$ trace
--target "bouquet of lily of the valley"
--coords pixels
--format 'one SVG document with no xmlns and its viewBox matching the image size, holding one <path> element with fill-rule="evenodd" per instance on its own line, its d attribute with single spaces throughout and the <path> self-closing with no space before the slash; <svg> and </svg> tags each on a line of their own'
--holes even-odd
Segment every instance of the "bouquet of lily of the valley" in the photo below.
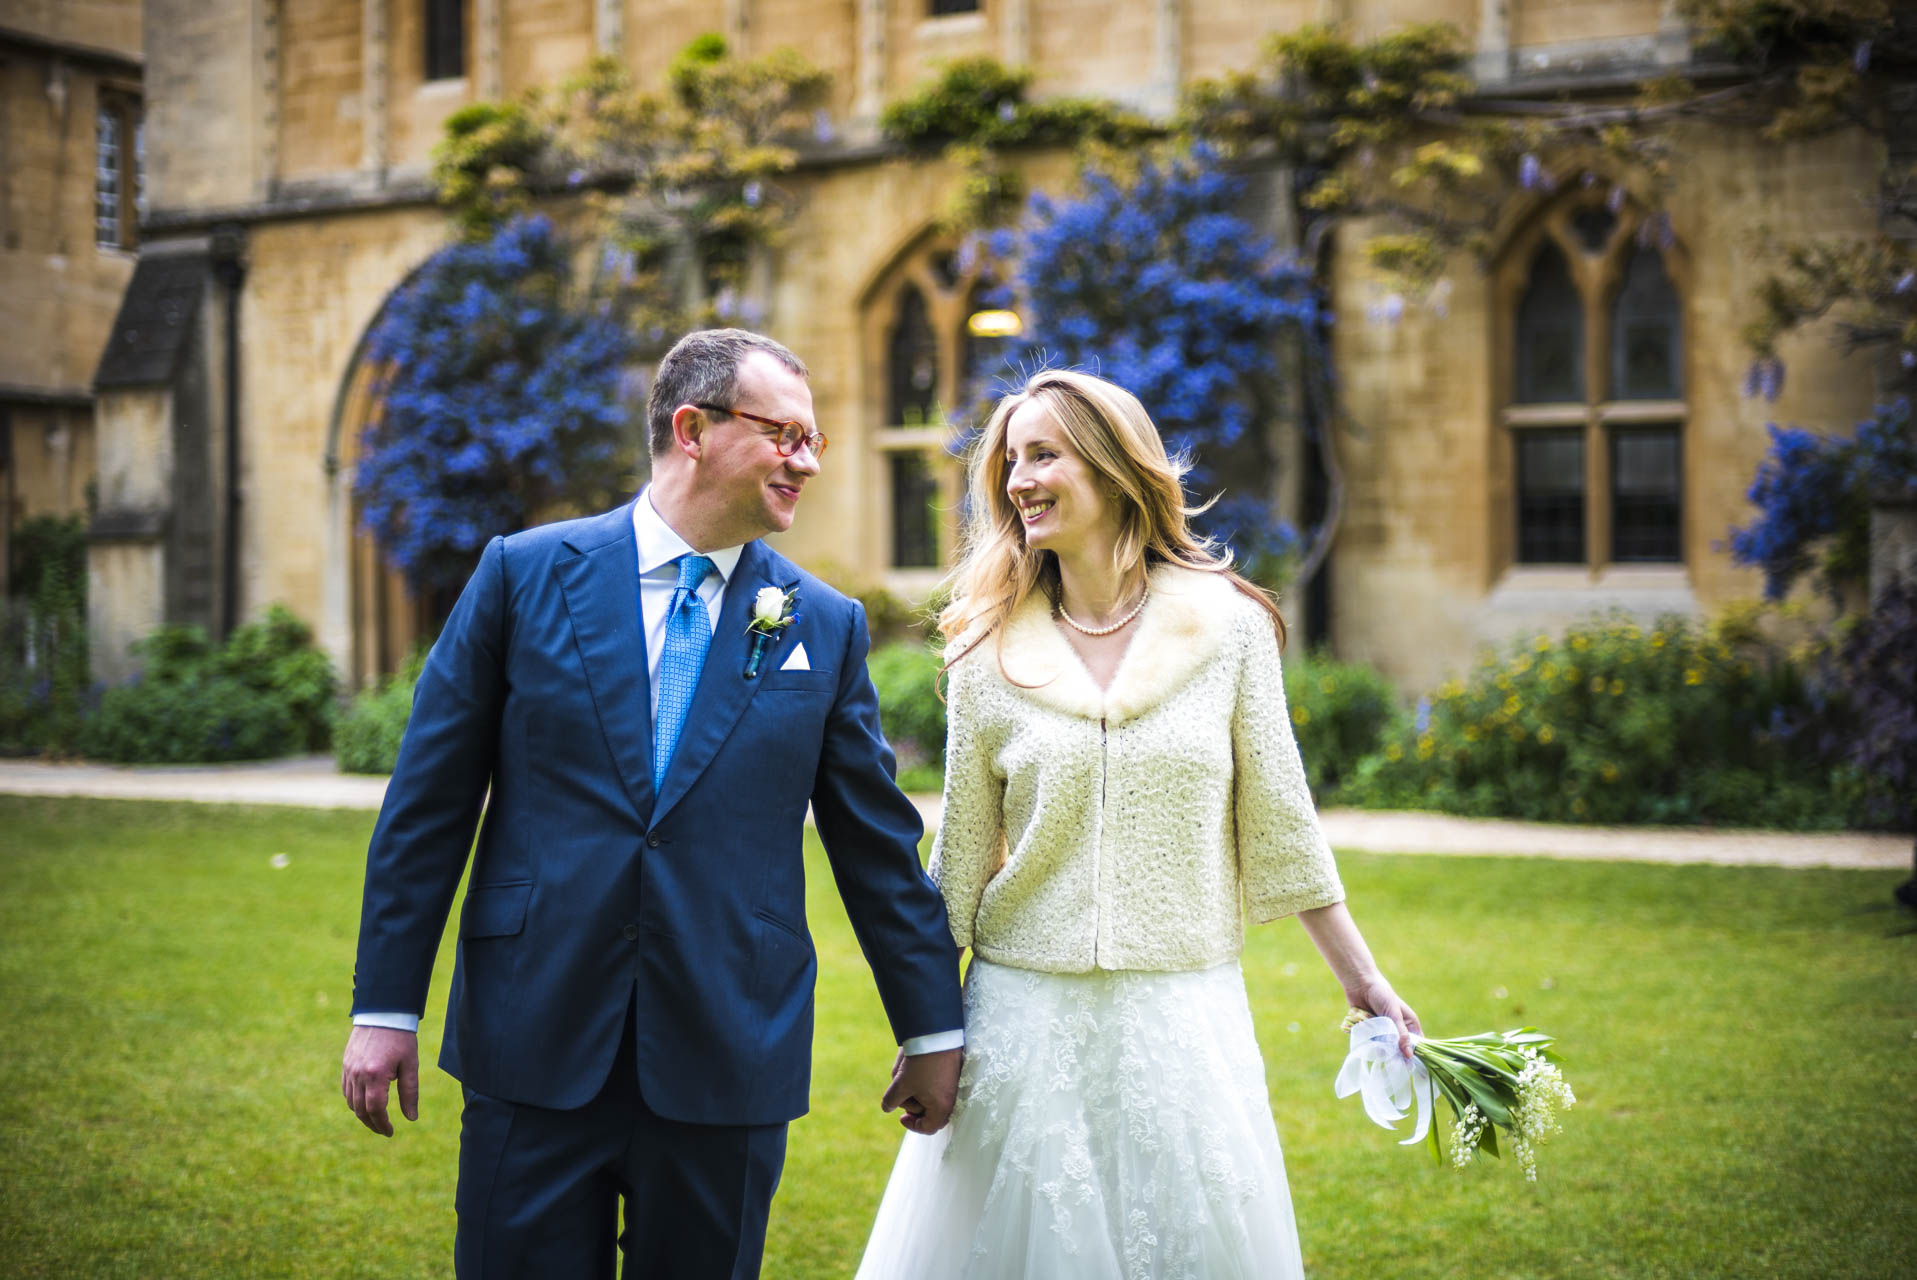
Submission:
<svg viewBox="0 0 1917 1280">
<path fill-rule="evenodd" d="M 1432 1123 L 1438 1092 L 1450 1103 L 1455 1120 L 1450 1136 L 1452 1165 L 1462 1168 L 1481 1150 L 1499 1157 L 1499 1131 L 1528 1180 L 1536 1181 L 1536 1147 L 1561 1129 L 1557 1114 L 1577 1101 L 1560 1070 L 1561 1058 L 1553 1051 L 1554 1037 L 1533 1028 L 1444 1039 L 1414 1038 L 1413 1057 L 1407 1061 L 1400 1052 L 1398 1032 L 1391 1020 L 1353 1008 L 1343 1025 L 1350 1035 L 1350 1051 L 1333 1086 L 1339 1099 L 1360 1092 L 1368 1117 L 1390 1130 L 1416 1107 L 1415 1131 L 1400 1146 L 1428 1140 L 1435 1158 L 1442 1162 L 1444 1153 L 1437 1126 Z"/>
</svg>

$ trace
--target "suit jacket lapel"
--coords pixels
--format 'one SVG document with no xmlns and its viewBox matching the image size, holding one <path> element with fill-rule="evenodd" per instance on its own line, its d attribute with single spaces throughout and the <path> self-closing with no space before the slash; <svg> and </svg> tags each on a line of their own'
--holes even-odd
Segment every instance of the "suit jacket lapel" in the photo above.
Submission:
<svg viewBox="0 0 1917 1280">
<path fill-rule="evenodd" d="M 779 640 L 770 646 L 759 679 L 748 680 L 743 676 L 751 644 L 746 630 L 753 598 L 762 587 L 772 585 L 766 576 L 769 554 L 757 540 L 746 544 L 725 591 L 723 607 L 686 720 L 662 784 L 652 821 L 657 824 L 713 759 L 763 681 L 764 672 L 775 667 L 773 655 Z"/>
<path fill-rule="evenodd" d="M 585 673 L 605 738 L 632 804 L 642 817 L 653 807 L 650 686 L 643 625 L 640 612 L 637 553 L 629 505 L 589 523 L 566 542 L 583 554 L 556 565 Z"/>
</svg>

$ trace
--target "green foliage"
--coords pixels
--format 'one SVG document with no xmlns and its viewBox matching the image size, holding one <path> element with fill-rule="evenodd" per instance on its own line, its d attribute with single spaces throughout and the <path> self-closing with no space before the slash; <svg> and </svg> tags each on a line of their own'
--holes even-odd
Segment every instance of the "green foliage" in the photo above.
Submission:
<svg viewBox="0 0 1917 1280">
<path fill-rule="evenodd" d="M 942 770 L 946 740 L 946 709 L 939 692 L 942 659 L 937 651 L 918 643 L 903 641 L 875 647 L 868 656 L 868 670 L 878 693 L 882 730 L 898 757 L 902 776 L 909 770 Z"/>
<path fill-rule="evenodd" d="M 134 683 L 108 690 L 79 736 L 81 752 L 99 759 L 133 763 L 187 763 L 258 759 L 325 748 L 329 737 L 337 679 L 326 657 L 313 646 L 311 629 L 283 606 L 276 604 L 259 620 L 236 629 L 223 646 L 215 647 L 198 627 L 168 626 L 158 629 L 133 647 L 142 662 L 142 676 Z"/>
<path fill-rule="evenodd" d="M 1373 807 L 1434 809 L 1477 816 L 1614 823 L 1705 823 L 1809 829 L 1842 827 L 1851 816 L 1845 782 L 1796 741 L 1790 729 L 1809 707 L 1798 662 L 1742 619 L 1700 629 L 1679 618 L 1665 618 L 1649 630 L 1617 617 L 1575 625 L 1561 639 L 1543 636 L 1485 660 L 1470 677 L 1441 686 L 1417 720 L 1387 738 L 1383 751 L 1364 762 L 1340 799 Z"/>
<path fill-rule="evenodd" d="M 322 751 L 329 743 L 338 681 L 329 659 L 314 645 L 312 629 L 283 605 L 275 603 L 261 618 L 234 629 L 219 655 L 220 670 L 287 707 L 300 730 L 302 748 Z"/>
<path fill-rule="evenodd" d="M 592 294 L 618 310 L 645 347 L 658 349 L 689 327 L 759 322 L 742 294 L 752 247 L 773 242 L 791 212 L 792 199 L 776 183 L 798 163 L 797 145 L 824 128 L 822 105 L 831 77 L 790 48 L 740 60 L 716 34 L 697 37 L 672 60 L 664 91 L 642 90 L 621 60 L 602 54 L 551 92 L 533 92 L 513 103 L 478 103 L 450 116 L 434 169 L 440 199 L 469 238 L 482 239 L 523 209 L 540 186 L 582 191 L 601 246 Z"/>
<path fill-rule="evenodd" d="M 0 603 L 0 756 L 44 753 L 65 754 L 74 750 L 91 688 L 87 619 L 86 517 L 37 516 L 25 521 L 12 535 L 11 598 Z"/>
<path fill-rule="evenodd" d="M 1031 102 L 1027 96 L 1034 74 L 1027 68 L 1009 68 L 991 56 L 981 55 L 951 60 L 934 83 L 885 107 L 879 120 L 883 136 L 916 152 L 942 152 L 964 175 L 945 218 L 953 228 L 973 228 L 1005 220 L 1023 195 L 1021 184 L 1000 158 L 1001 149 L 1027 146 L 1084 144 L 1118 149 L 1131 148 L 1164 131 L 1142 116 L 1100 99 L 1067 96 Z"/>
<path fill-rule="evenodd" d="M 1384 738 L 1405 719 L 1396 691 L 1380 672 L 1364 664 L 1340 662 L 1320 652 L 1284 662 L 1285 693 L 1294 730 L 1313 795 L 1319 804 L 1335 802 L 1339 787 L 1351 778 L 1361 761 L 1381 748 Z"/>
<path fill-rule="evenodd" d="M 362 691 L 341 714 L 333 736 L 337 764 L 342 772 L 364 774 L 390 774 L 396 765 L 401 742 L 410 717 L 416 684 L 425 661 L 424 650 L 411 657 L 401 670 L 372 688 Z"/>
<path fill-rule="evenodd" d="M 547 145 L 544 130 L 529 101 L 506 103 L 476 102 L 454 111 L 445 121 L 443 138 L 434 148 L 432 178 L 441 203 L 450 210 L 465 239 L 486 240 L 500 225 L 531 209 L 530 184 Z"/>
</svg>

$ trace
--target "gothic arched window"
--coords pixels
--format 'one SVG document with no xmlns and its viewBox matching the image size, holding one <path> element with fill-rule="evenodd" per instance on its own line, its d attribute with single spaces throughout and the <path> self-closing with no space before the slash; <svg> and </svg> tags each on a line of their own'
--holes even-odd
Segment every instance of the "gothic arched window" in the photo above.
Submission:
<svg viewBox="0 0 1917 1280">
<path fill-rule="evenodd" d="M 1612 399 L 1671 399 L 1682 395 L 1681 328 L 1678 298 L 1665 269 L 1662 254 L 1651 248 L 1634 246 L 1613 308 L 1611 334 L 1613 365 Z"/>
<path fill-rule="evenodd" d="M 1510 400 L 1502 414 L 1510 433 L 1509 472 L 1514 500 L 1512 558 L 1518 564 L 1680 563 L 1683 559 L 1683 438 L 1686 419 L 1682 299 L 1670 265 L 1677 257 L 1667 229 L 1642 210 L 1587 203 L 1564 204 L 1544 215 L 1537 233 L 1519 243 L 1520 260 L 1504 278 Z"/>
<path fill-rule="evenodd" d="M 1533 262 L 1528 286 L 1517 313 L 1517 382 L 1515 399 L 1520 403 L 1567 402 L 1584 398 L 1584 307 L 1564 256 L 1555 243 L 1546 240 Z"/>
<path fill-rule="evenodd" d="M 939 398 L 939 341 L 930 321 L 923 292 L 910 282 L 900 291 L 889 349 L 889 374 L 890 396 L 887 426 L 925 426 L 937 422 Z"/>
</svg>

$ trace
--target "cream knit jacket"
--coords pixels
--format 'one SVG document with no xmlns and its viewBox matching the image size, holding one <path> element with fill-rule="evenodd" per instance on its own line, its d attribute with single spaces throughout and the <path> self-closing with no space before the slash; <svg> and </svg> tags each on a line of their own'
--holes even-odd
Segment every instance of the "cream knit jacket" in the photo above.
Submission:
<svg viewBox="0 0 1917 1280">
<path fill-rule="evenodd" d="M 930 860 L 956 942 L 994 963 L 1071 974 L 1096 969 L 1186 970 L 1233 960 L 1242 949 L 1245 910 L 1258 922 L 1341 901 L 1344 893 L 1314 810 L 1286 709 L 1274 630 L 1268 615 L 1220 576 L 1162 563 L 1150 571 L 1150 598 L 1110 688 L 1102 693 L 1050 616 L 1049 603 L 1036 591 L 1007 620 L 1002 647 L 987 639 L 951 667 L 948 688 L 948 741 L 943 821 Z"/>
</svg>

